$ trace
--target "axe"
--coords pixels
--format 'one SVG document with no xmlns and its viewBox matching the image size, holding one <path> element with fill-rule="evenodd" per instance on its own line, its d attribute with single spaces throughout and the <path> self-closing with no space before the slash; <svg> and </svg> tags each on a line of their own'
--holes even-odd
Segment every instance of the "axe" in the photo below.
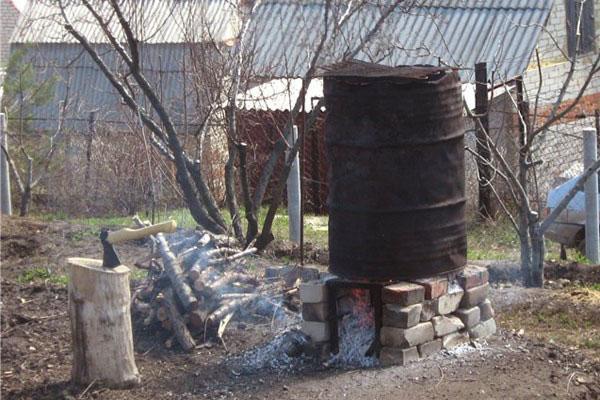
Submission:
<svg viewBox="0 0 600 400">
<path fill-rule="evenodd" d="M 176 221 L 171 220 L 161 223 L 138 229 L 125 228 L 115 231 L 110 231 L 106 228 L 101 229 L 100 240 L 103 246 L 103 262 L 102 266 L 105 268 L 114 268 L 121 265 L 119 257 L 113 245 L 119 243 L 129 240 L 134 240 L 139 239 L 162 232 L 167 233 L 175 232 L 177 226 Z"/>
</svg>

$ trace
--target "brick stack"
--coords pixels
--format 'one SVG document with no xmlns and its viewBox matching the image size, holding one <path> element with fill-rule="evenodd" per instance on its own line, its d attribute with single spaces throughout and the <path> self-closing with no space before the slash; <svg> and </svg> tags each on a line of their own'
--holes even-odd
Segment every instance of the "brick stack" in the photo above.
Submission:
<svg viewBox="0 0 600 400">
<path fill-rule="evenodd" d="M 488 281 L 489 273 L 484 267 L 467 266 L 462 272 L 452 278 L 444 277 L 435 277 L 407 282 L 401 282 L 384 287 L 382 291 L 383 317 L 380 340 L 381 344 L 380 360 L 383 365 L 404 364 L 468 342 L 472 339 L 480 339 L 492 335 L 496 330 L 493 310 L 490 302 L 487 298 L 489 286 Z M 325 283 L 316 281 L 301 285 L 300 296 L 303 303 L 303 331 L 309 335 L 315 343 L 322 345 L 329 340 L 327 296 Z"/>
</svg>

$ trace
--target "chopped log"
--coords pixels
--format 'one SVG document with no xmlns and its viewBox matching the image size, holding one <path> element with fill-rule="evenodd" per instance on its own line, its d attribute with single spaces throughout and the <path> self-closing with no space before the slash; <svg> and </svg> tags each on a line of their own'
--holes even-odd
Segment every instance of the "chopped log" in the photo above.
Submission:
<svg viewBox="0 0 600 400">
<path fill-rule="evenodd" d="M 257 249 L 257 248 L 252 247 L 254 248 L 249 248 L 245 250 L 235 254 L 231 256 L 221 258 L 208 261 L 207 265 L 211 266 L 225 264 L 236 260 L 252 254 L 256 253 Z"/>
<path fill-rule="evenodd" d="M 171 323 L 173 332 L 183 350 L 188 352 L 195 348 L 196 344 L 189 331 L 185 323 L 183 318 L 179 312 L 176 305 L 172 288 L 166 288 L 164 291 L 164 301 L 169 313 L 169 320 Z"/>
<path fill-rule="evenodd" d="M 111 387 L 124 388 L 140 385 L 140 375 L 136 366 L 134 354 L 130 310 L 129 267 L 121 265 L 112 269 L 103 268 L 101 260 L 78 258 L 69 258 L 70 275 L 69 286 L 69 312 L 71 324 L 73 356 L 72 373 L 73 384 L 87 385 L 99 380 Z"/>
<path fill-rule="evenodd" d="M 162 322 L 163 321 L 168 320 L 169 317 L 167 307 L 165 306 L 161 306 L 157 308 L 156 313 L 156 318 L 157 320 Z"/>
<path fill-rule="evenodd" d="M 172 323 L 168 318 L 166 320 L 162 321 L 161 322 L 161 327 L 165 330 L 171 332 L 173 328 Z"/>
<path fill-rule="evenodd" d="M 208 312 L 204 310 L 194 310 L 192 311 L 188 314 L 189 324 L 195 331 L 200 331 L 204 329 L 204 325 L 208 315 Z"/>
<path fill-rule="evenodd" d="M 198 279 L 194 281 L 193 286 L 194 291 L 199 294 L 203 294 L 204 293 L 206 289 L 206 285 L 202 279 Z"/>
<path fill-rule="evenodd" d="M 231 248 L 225 247 L 221 247 L 223 248 L 218 248 L 205 251 L 204 255 L 208 258 L 216 256 L 222 256 L 231 255 L 235 254 L 239 252 L 239 250 Z"/>
<path fill-rule="evenodd" d="M 172 288 L 184 307 L 186 311 L 191 310 L 197 307 L 198 301 L 194 295 L 191 288 L 187 283 L 179 262 L 171 251 L 167 242 L 163 234 L 160 233 L 156 235 L 157 242 L 163 261 L 164 269 L 171 282 Z"/>
<path fill-rule="evenodd" d="M 257 298 L 259 294 L 253 294 L 246 297 L 232 300 L 222 305 L 209 315 L 207 319 L 209 324 L 214 324 L 218 322 L 227 315 L 235 311 L 239 308 L 249 303 Z"/>
<path fill-rule="evenodd" d="M 202 271 L 199 266 L 195 266 L 188 270 L 188 277 L 190 280 L 190 281 L 194 282 L 200 278 L 201 276 Z"/>
<path fill-rule="evenodd" d="M 132 308 L 133 312 L 141 315 L 145 317 L 150 314 L 151 309 L 152 311 L 152 306 L 148 303 L 142 301 L 133 297 L 132 298 Z"/>
<path fill-rule="evenodd" d="M 157 319 L 156 313 L 156 309 L 152 307 L 149 313 L 143 321 L 143 325 L 145 326 L 149 326 L 153 324 Z"/>
<path fill-rule="evenodd" d="M 240 273 L 228 273 L 208 285 L 207 284 L 207 289 L 213 292 L 217 292 L 230 285 L 234 283 L 247 283 L 256 286 L 258 285 L 258 280 L 254 277 L 246 274 Z"/>
</svg>

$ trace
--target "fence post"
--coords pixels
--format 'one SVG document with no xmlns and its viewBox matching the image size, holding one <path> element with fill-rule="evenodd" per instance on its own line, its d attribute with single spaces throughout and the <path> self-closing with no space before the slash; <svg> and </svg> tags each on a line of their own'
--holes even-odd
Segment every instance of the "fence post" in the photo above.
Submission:
<svg viewBox="0 0 600 400">
<path fill-rule="evenodd" d="M 586 221 L 585 233 L 586 249 L 586 256 L 592 263 L 596 264 L 600 263 L 599 246 L 600 246 L 599 229 L 598 187 L 598 174 L 593 174 L 585 183 L 585 199 Z M 590 127 L 583 130 L 584 142 L 584 168 L 587 168 L 597 160 L 597 143 L 596 130 Z"/>
<path fill-rule="evenodd" d="M 288 208 L 289 230 L 289 240 L 296 243 L 300 243 L 300 237 L 301 219 L 300 213 L 301 209 L 300 188 L 300 178 L 299 157 L 297 153 L 292 164 L 287 180 L 287 198 Z M 295 144 L 298 139 L 298 129 L 295 124 L 288 137 L 288 142 L 291 147 Z"/>
<path fill-rule="evenodd" d="M 11 192 L 8 161 L 4 152 L 0 150 L 0 203 L 1 213 L 7 215 L 12 215 Z M 0 142 L 7 150 L 8 148 L 7 138 L 5 133 L 6 129 L 6 122 L 4 113 L 0 113 Z"/>
<path fill-rule="evenodd" d="M 479 176 L 478 189 L 478 210 L 481 216 L 485 219 L 495 219 L 495 214 L 493 200 L 493 193 L 490 186 L 491 185 L 492 173 L 491 167 L 484 160 L 491 163 L 491 156 L 489 148 L 488 139 L 486 133 L 489 134 L 489 113 L 488 86 L 487 63 L 484 62 L 475 64 L 475 91 L 475 112 L 480 120 L 482 128 L 487 132 L 483 132 L 477 125 L 476 133 L 476 150 L 481 159 L 476 159 Z"/>
</svg>

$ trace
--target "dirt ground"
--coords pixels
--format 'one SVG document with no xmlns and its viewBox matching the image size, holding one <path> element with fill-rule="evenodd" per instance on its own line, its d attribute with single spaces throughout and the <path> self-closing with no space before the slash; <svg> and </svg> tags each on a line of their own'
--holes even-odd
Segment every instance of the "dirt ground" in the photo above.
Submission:
<svg viewBox="0 0 600 400">
<path fill-rule="evenodd" d="M 227 348 L 221 345 L 201 346 L 190 354 L 183 354 L 175 348 L 168 350 L 161 346 L 165 339 L 139 329 L 134 332 L 137 365 L 142 375 L 142 386 L 132 390 L 110 390 L 99 387 L 73 387 L 69 384 L 71 360 L 69 324 L 67 314 L 67 290 L 63 284 L 41 279 L 23 282 L 23 273 L 32 267 L 45 266 L 57 273 L 64 271 L 64 258 L 73 255 L 100 256 L 100 247 L 95 236 L 85 228 L 61 223 L 47 224 L 30 220 L 2 219 L 2 235 L 1 394 L 3 399 L 175 399 L 227 398 L 236 399 L 453 399 L 457 398 L 488 399 L 574 398 L 581 399 L 600 399 L 600 349 L 594 345 L 600 324 L 595 292 L 577 287 L 527 290 L 511 285 L 500 286 L 492 291 L 492 298 L 496 306 L 500 332 L 479 348 L 465 347 L 403 367 L 350 370 L 328 367 L 311 359 L 299 357 L 286 364 L 260 366 L 247 353 L 272 341 L 273 334 L 268 323 L 250 323 L 238 321 L 231 324 L 224 337 Z M 120 246 L 122 258 L 133 260 L 148 253 L 142 245 Z M 567 319 L 551 319 L 551 315 L 566 315 Z"/>
</svg>

